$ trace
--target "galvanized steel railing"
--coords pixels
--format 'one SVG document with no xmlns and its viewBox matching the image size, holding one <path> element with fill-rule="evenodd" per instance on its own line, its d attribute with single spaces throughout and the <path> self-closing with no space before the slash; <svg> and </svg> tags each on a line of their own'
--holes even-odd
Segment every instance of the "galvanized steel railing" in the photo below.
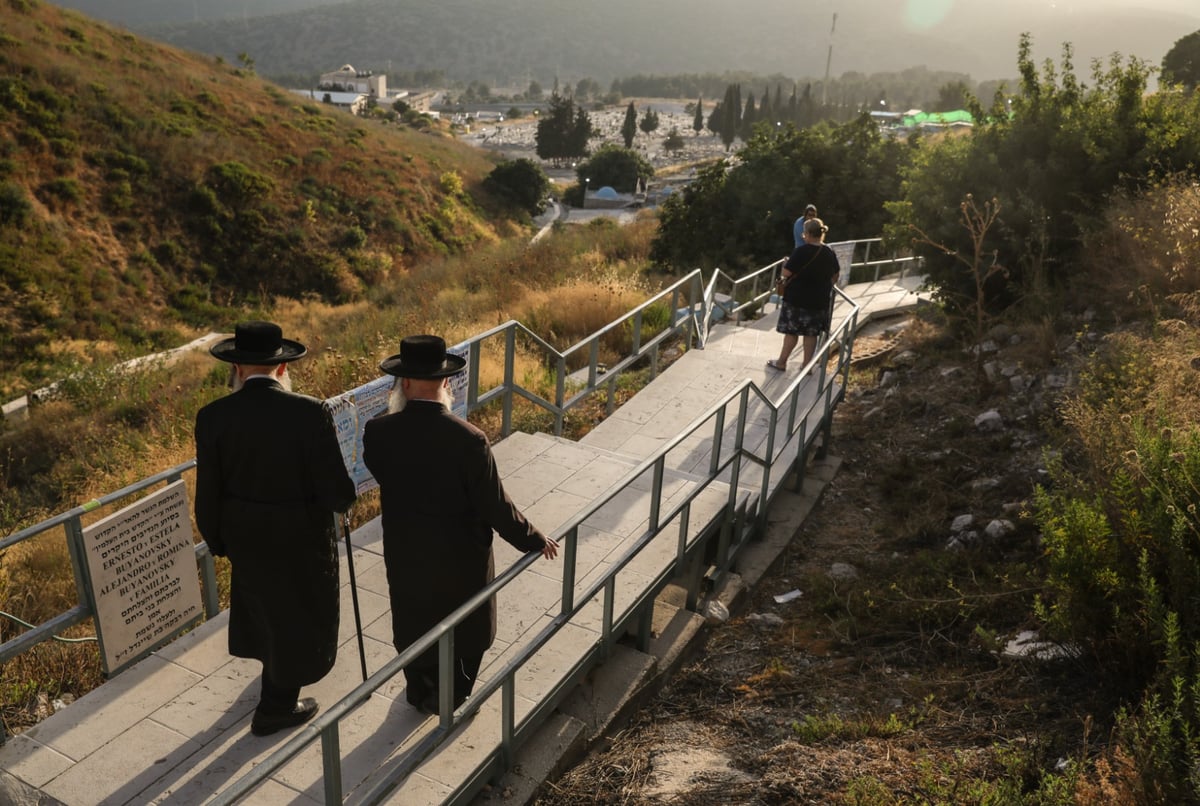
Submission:
<svg viewBox="0 0 1200 806">
<path fill-rule="evenodd" d="M 710 279 L 706 298 L 710 300 L 710 307 L 735 321 L 760 309 L 770 301 L 774 293 L 774 282 L 787 257 L 776 261 L 737 278 L 731 277 L 718 268 Z M 844 274 L 849 278 L 847 283 L 878 281 L 881 277 L 895 275 L 904 276 L 921 265 L 921 258 L 907 255 L 893 255 L 887 258 L 871 260 L 872 247 L 883 243 L 881 238 L 834 242 L 827 245 L 836 250 L 847 249 L 853 257 Z M 729 297 L 728 301 L 719 300 L 721 293 Z"/>
<path fill-rule="evenodd" d="M 510 321 L 468 339 L 468 362 L 467 411 L 471 412 L 495 400 L 502 401 L 501 434 L 506 436 L 512 432 L 513 397 L 519 396 L 552 414 L 554 418 L 554 435 L 561 435 L 566 414 L 598 389 L 607 390 L 607 413 L 611 414 L 614 406 L 616 382 L 622 373 L 648 359 L 651 379 L 657 375 L 661 348 L 666 343 L 680 338 L 688 347 L 695 343 L 702 347 L 708 331 L 704 325 L 710 303 L 705 295 L 700 270 L 694 270 L 627 313 L 574 345 L 560 351 L 519 322 Z M 526 347 L 539 350 L 554 373 L 554 400 L 548 400 L 519 383 L 514 376 L 518 341 L 524 341 Z M 479 391 L 479 372 L 483 351 L 502 339 L 504 379 L 488 390 Z M 599 359 L 604 341 L 625 341 L 616 332 L 628 329 L 629 349 L 614 363 L 604 366 Z"/>
</svg>

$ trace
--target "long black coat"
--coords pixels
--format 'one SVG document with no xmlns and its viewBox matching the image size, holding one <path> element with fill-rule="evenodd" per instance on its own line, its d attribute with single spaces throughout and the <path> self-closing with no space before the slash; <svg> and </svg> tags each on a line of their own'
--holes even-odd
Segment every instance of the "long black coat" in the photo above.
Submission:
<svg viewBox="0 0 1200 806">
<path fill-rule="evenodd" d="M 384 552 L 391 601 L 394 646 L 401 652 L 493 579 L 493 530 L 521 551 L 541 550 L 545 544 L 542 534 L 523 517 L 504 491 L 486 435 L 477 428 L 446 410 L 439 402 L 411 400 L 401 412 L 377 417 L 366 423 L 363 440 L 363 461 L 380 486 Z M 455 630 L 455 650 L 458 655 L 482 655 L 495 639 L 496 613 L 494 600 L 478 609 Z"/>
<path fill-rule="evenodd" d="M 232 569 L 228 651 L 233 655 L 261 660 L 277 686 L 303 686 L 320 680 L 334 664 L 337 645 L 339 589 L 334 511 L 344 512 L 355 499 L 355 486 L 345 469 L 330 416 L 318 399 L 287 392 L 273 379 L 250 378 L 239 391 L 210 403 L 198 412 L 195 429 L 197 464 L 195 512 L 200 533 L 214 555 L 230 557 Z"/>
</svg>

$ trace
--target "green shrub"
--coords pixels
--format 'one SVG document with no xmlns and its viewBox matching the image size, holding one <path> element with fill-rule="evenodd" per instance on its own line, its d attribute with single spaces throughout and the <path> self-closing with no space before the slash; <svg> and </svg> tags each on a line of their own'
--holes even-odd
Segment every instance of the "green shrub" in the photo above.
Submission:
<svg viewBox="0 0 1200 806">
<path fill-rule="evenodd" d="M 22 187 L 12 182 L 4 182 L 0 187 L 0 224 L 20 227 L 24 225 L 30 217 L 33 208 Z"/>
<path fill-rule="evenodd" d="M 84 190 L 78 181 L 72 178 L 60 177 L 42 184 L 39 188 L 39 197 L 49 204 L 56 202 L 69 203 L 76 203 L 84 198 Z"/>
</svg>

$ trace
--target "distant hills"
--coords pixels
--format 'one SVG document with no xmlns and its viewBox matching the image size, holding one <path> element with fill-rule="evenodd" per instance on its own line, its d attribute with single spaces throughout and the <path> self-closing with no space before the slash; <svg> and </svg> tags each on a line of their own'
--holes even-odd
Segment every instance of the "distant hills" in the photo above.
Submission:
<svg viewBox="0 0 1200 806">
<path fill-rule="evenodd" d="M 242 53 L 252 58 L 260 74 L 295 79 L 328 71 L 348 62 L 361 69 L 389 72 L 441 69 L 451 79 L 524 89 L 532 79 L 549 88 L 556 78 L 567 83 L 590 77 L 606 88 L 613 79 L 640 74 L 718 73 L 742 71 L 800 79 L 823 77 L 828 59 L 831 74 L 894 72 L 917 66 L 967 74 L 977 81 L 1015 76 L 1018 37 L 1027 30 L 1033 37 L 1036 60 L 1059 59 L 1064 41 L 1074 44 L 1076 70 L 1086 77 L 1090 60 L 1118 52 L 1157 65 L 1176 40 L 1200 28 L 1200 5 L 1164 0 L 1135 8 L 1097 0 L 1091 4 L 1052 3 L 1017 0 L 1006 2 L 911 3 L 892 0 L 845 0 L 835 3 L 798 4 L 792 0 L 743 0 L 737 3 L 685 0 L 365 0 L 319 5 L 317 0 L 65 0 L 61 3 L 181 47 L 234 60 Z M 928 9 L 947 9 L 941 16 L 929 16 Z"/>
</svg>

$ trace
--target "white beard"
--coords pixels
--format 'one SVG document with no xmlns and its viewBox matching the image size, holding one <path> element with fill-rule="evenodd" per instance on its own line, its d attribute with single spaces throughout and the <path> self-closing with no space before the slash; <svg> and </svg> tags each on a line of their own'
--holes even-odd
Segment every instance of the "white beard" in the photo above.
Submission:
<svg viewBox="0 0 1200 806">
<path fill-rule="evenodd" d="M 282 375 L 278 376 L 272 375 L 271 377 L 279 383 L 285 391 L 293 392 L 293 385 L 289 373 L 285 364 Z M 244 382 L 237 373 L 236 367 L 231 366 L 231 371 L 230 384 L 232 393 L 239 391 L 244 387 Z"/>
<path fill-rule="evenodd" d="M 401 379 L 397 378 L 389 392 L 387 413 L 391 414 L 398 413 L 404 409 L 408 401 L 401 384 Z M 451 409 L 453 405 L 453 398 L 447 386 L 439 387 L 437 400 L 447 409 Z"/>
</svg>

